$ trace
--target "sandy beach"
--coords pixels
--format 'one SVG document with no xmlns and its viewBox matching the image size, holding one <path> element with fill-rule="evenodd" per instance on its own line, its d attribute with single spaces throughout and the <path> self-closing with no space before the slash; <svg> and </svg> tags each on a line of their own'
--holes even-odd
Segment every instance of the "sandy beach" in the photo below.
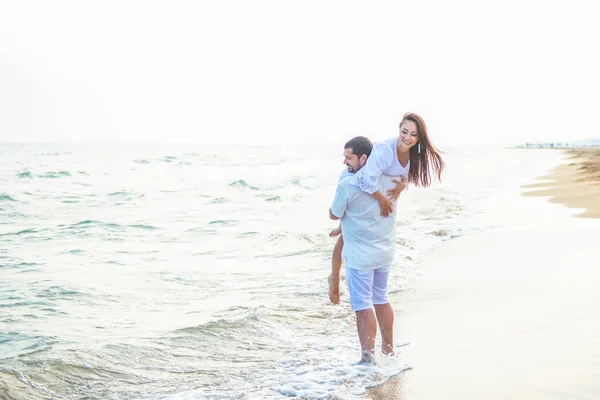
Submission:
<svg viewBox="0 0 600 400">
<path fill-rule="evenodd" d="M 549 197 L 549 202 L 560 204 L 572 208 L 585 209 L 576 216 L 587 218 L 600 218 L 600 148 L 583 148 L 568 150 L 568 162 L 559 166 L 550 174 L 539 179 L 544 182 L 523 186 L 527 189 L 533 189 L 525 195 Z"/>
<path fill-rule="evenodd" d="M 600 220 L 593 218 L 574 218 L 561 207 L 546 201 L 584 210 L 575 210 L 582 217 L 597 217 L 600 204 L 599 150 L 584 149 L 568 151 L 569 162 L 559 167 L 541 183 L 530 185 L 523 190 L 541 190 L 533 196 L 522 197 L 522 204 L 505 204 L 498 207 L 524 207 L 529 220 L 517 226 L 510 226 L 452 240 L 426 255 L 420 266 L 420 274 L 409 291 L 396 294 L 390 299 L 396 310 L 395 332 L 396 341 L 409 341 L 409 345 L 402 348 L 401 358 L 414 368 L 365 393 L 367 398 L 412 400 L 423 399 L 600 399 L 600 250 L 598 246 Z"/>
</svg>

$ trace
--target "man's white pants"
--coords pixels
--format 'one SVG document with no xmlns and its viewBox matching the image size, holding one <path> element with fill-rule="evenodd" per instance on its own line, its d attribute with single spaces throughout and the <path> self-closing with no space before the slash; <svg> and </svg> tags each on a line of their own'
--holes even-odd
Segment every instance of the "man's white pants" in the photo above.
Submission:
<svg viewBox="0 0 600 400">
<path fill-rule="evenodd" d="M 362 270 L 346 267 L 346 280 L 348 285 L 351 305 L 353 311 L 359 311 L 369 309 L 375 305 L 379 305 L 388 303 L 387 292 L 387 288 L 389 273 L 391 269 L 391 264 L 380 268 L 369 270 Z"/>
</svg>

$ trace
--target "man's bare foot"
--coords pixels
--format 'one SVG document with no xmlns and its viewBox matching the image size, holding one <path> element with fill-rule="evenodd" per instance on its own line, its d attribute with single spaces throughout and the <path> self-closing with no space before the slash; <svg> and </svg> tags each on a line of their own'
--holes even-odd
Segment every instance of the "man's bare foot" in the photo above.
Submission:
<svg viewBox="0 0 600 400">
<path fill-rule="evenodd" d="M 330 301 L 334 304 L 338 304 L 340 303 L 340 299 L 339 282 L 340 281 L 339 277 L 334 277 L 330 274 L 327 279 L 329 287 L 329 295 Z"/>
<path fill-rule="evenodd" d="M 340 226 L 338 226 L 338 227 L 332 230 L 329 234 L 330 237 L 334 237 L 339 236 L 342 232 L 342 230 Z"/>
<path fill-rule="evenodd" d="M 385 355 L 393 357 L 395 354 L 393 346 L 389 344 L 386 345 L 382 344 L 382 353 Z"/>
<path fill-rule="evenodd" d="M 375 358 L 375 356 L 373 352 L 367 350 L 363 350 L 362 353 L 361 359 L 359 363 L 359 364 L 366 365 L 376 365 Z"/>
</svg>

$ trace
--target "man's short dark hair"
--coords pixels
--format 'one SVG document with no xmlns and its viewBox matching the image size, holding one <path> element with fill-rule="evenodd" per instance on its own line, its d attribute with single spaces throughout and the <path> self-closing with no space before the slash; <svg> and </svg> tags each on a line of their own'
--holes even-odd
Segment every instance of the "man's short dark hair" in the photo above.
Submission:
<svg viewBox="0 0 600 400">
<path fill-rule="evenodd" d="M 352 148 L 352 153 L 356 155 L 360 158 L 364 154 L 370 156 L 373 146 L 371 141 L 367 138 L 363 136 L 357 136 L 348 141 L 345 145 L 343 149 Z"/>
</svg>

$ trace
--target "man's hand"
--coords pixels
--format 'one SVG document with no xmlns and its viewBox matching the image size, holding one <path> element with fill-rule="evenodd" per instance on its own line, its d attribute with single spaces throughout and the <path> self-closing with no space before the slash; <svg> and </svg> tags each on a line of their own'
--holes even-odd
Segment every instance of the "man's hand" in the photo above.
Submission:
<svg viewBox="0 0 600 400">
<path fill-rule="evenodd" d="M 339 220 L 340 218 L 334 215 L 332 212 L 331 208 L 329 208 L 329 216 L 331 220 Z"/>
<path fill-rule="evenodd" d="M 391 180 L 396 184 L 396 188 L 388 190 L 387 193 L 388 197 L 393 201 L 397 200 L 397 199 L 402 191 L 406 188 L 407 184 L 407 182 L 406 178 L 402 178 L 400 182 L 396 179 Z"/>
</svg>

